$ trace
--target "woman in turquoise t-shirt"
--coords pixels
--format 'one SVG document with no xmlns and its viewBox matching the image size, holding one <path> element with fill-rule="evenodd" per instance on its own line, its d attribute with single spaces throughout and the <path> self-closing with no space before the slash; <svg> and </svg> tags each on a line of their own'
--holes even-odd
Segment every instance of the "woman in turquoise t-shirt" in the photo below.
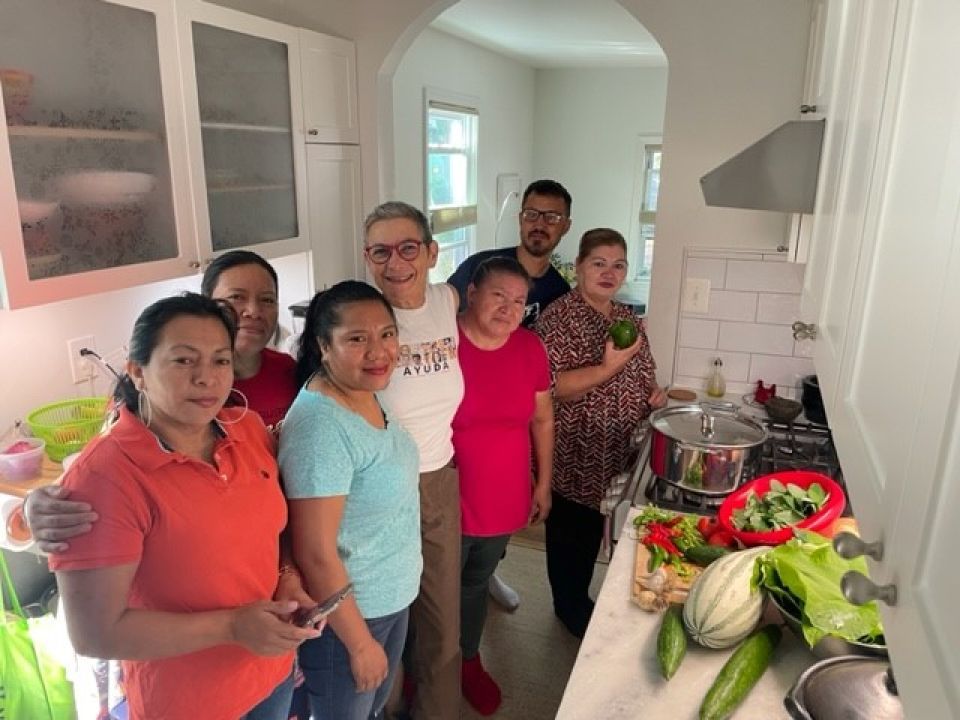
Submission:
<svg viewBox="0 0 960 720">
<path fill-rule="evenodd" d="M 290 528 L 295 559 L 312 597 L 326 598 L 351 581 L 355 593 L 329 617 L 328 632 L 301 647 L 299 656 L 315 717 L 363 720 L 382 711 L 399 663 L 407 628 L 408 607 L 417 595 L 421 570 L 417 449 L 411 437 L 383 411 L 375 394 L 389 383 L 398 355 L 397 328 L 391 307 L 376 289 L 358 281 L 346 281 L 316 295 L 309 306 L 298 354 L 298 378 L 304 384 L 287 415 L 281 430 L 279 460 L 290 508 Z"/>
</svg>

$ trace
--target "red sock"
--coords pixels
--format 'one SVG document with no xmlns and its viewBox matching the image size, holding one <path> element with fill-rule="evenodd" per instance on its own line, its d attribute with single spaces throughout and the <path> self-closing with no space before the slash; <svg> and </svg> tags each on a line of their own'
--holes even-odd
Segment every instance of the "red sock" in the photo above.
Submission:
<svg viewBox="0 0 960 720">
<path fill-rule="evenodd" d="M 501 691 L 498 685 L 482 666 L 479 654 L 470 659 L 462 661 L 461 678 L 463 695 L 474 709 L 483 716 L 492 715 L 499 707 L 502 700 Z"/>
</svg>

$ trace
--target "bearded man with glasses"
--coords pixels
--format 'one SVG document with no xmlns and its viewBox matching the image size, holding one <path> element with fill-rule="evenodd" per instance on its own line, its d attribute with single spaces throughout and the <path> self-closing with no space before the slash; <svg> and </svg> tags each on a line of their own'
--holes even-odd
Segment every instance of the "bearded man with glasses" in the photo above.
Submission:
<svg viewBox="0 0 960 720">
<path fill-rule="evenodd" d="M 465 310 L 467 288 L 475 270 L 485 259 L 498 256 L 509 257 L 520 262 L 532 279 L 522 326 L 530 328 L 547 305 L 570 290 L 570 286 L 550 262 L 550 257 L 562 238 L 570 229 L 572 199 L 569 192 L 558 182 L 546 178 L 531 183 L 523 193 L 520 212 L 518 217 L 520 242 L 518 246 L 481 251 L 465 259 L 447 281 L 458 290 L 460 301 L 460 311 Z"/>
</svg>

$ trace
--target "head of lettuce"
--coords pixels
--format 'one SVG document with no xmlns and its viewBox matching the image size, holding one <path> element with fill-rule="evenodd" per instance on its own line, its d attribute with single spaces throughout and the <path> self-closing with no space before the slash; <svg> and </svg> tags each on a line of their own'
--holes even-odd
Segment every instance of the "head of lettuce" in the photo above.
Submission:
<svg viewBox="0 0 960 720">
<path fill-rule="evenodd" d="M 753 579 L 754 585 L 765 588 L 785 607 L 798 609 L 805 640 L 811 648 L 825 635 L 838 636 L 852 642 L 883 644 L 883 630 L 877 604 L 872 602 L 859 606 L 848 602 L 841 592 L 841 579 L 845 573 L 852 570 L 867 575 L 866 561 L 863 557 L 847 560 L 839 556 L 834 550 L 829 539 L 809 531 L 798 531 L 797 536 L 786 543 L 777 547 L 757 560 Z"/>
</svg>

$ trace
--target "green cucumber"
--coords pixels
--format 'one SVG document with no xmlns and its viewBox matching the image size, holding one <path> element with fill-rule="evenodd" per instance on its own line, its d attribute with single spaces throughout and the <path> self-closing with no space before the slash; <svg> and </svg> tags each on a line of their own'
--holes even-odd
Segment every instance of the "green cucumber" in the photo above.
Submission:
<svg viewBox="0 0 960 720">
<path fill-rule="evenodd" d="M 724 546 L 708 545 L 699 545 L 688 548 L 684 553 L 685 559 L 701 567 L 706 567 L 716 560 L 730 553 L 732 551 Z"/>
<path fill-rule="evenodd" d="M 687 639 L 681 617 L 681 605 L 673 604 L 668 607 L 663 616 L 657 640 L 657 657 L 663 677 L 667 680 L 671 679 L 679 667 L 685 655 L 687 646 Z"/>
<path fill-rule="evenodd" d="M 730 717 L 766 670 L 782 634 L 780 628 L 775 625 L 767 625 L 750 635 L 731 656 L 720 671 L 704 698 L 699 711 L 699 720 L 725 720 Z"/>
</svg>

